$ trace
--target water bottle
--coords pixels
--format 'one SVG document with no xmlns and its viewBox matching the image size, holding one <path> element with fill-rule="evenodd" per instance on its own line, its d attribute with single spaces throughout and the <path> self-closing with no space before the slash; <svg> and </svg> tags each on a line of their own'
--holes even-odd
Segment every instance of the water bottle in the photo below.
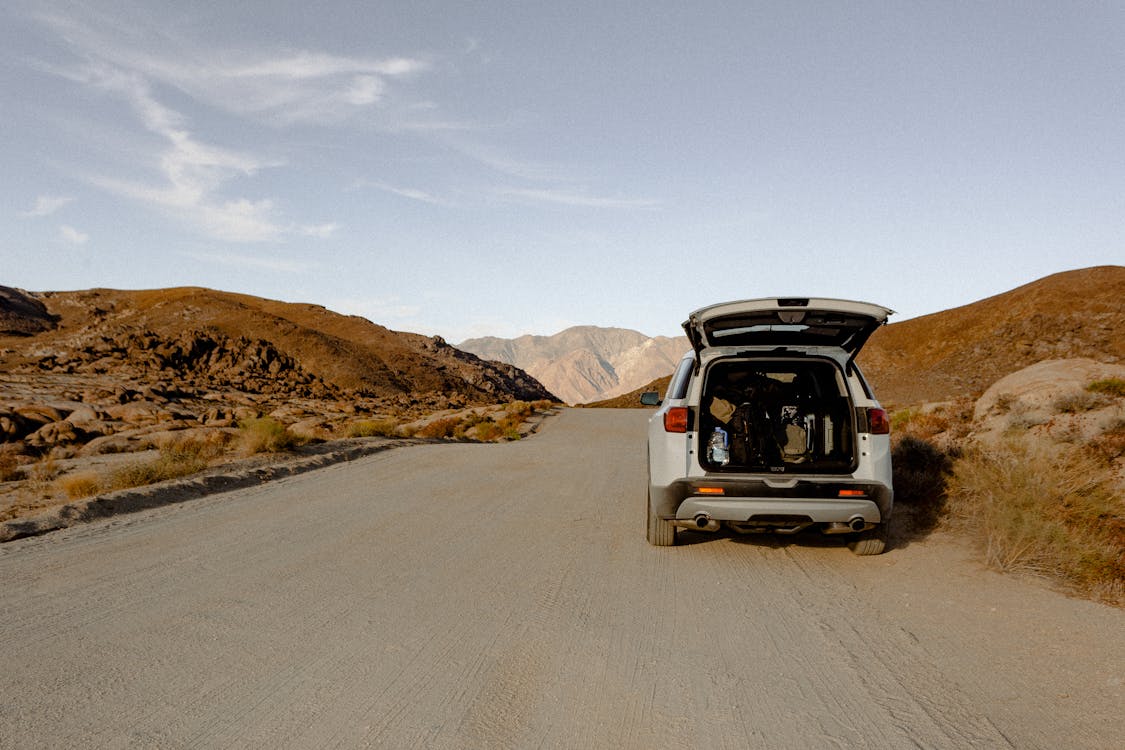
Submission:
<svg viewBox="0 0 1125 750">
<path fill-rule="evenodd" d="M 729 462 L 729 440 L 727 432 L 719 427 L 715 427 L 708 444 L 708 454 L 710 462 L 721 466 L 726 466 Z"/>
</svg>

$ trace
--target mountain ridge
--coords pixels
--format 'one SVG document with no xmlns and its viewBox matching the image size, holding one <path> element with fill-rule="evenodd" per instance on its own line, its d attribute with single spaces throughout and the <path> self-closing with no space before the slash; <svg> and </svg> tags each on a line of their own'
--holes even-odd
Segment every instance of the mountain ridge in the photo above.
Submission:
<svg viewBox="0 0 1125 750">
<path fill-rule="evenodd" d="M 336 396 L 347 393 L 402 402 L 424 397 L 436 404 L 446 399 L 462 405 L 510 399 L 555 399 L 538 381 L 512 366 L 484 360 L 447 344 L 442 338 L 392 330 L 357 316 L 342 315 L 315 304 L 291 303 L 198 287 L 139 290 L 94 289 L 69 292 L 30 292 L 0 286 L 0 371 L 104 372 L 149 379 L 163 374 L 175 378 L 177 367 L 188 366 L 196 377 L 220 383 L 264 359 L 267 375 L 291 374 L 290 384 L 304 386 L 314 396 Z M 284 367 L 270 363 L 288 357 Z"/>
<path fill-rule="evenodd" d="M 583 325 L 571 327 L 552 335 L 525 335 L 512 339 L 483 337 L 465 340 L 456 346 L 480 357 L 513 365 L 522 369 L 568 403 L 577 404 L 610 397 L 630 391 L 638 385 L 674 368 L 676 361 L 689 347 L 686 337 L 651 337 L 631 329 Z"/>
</svg>

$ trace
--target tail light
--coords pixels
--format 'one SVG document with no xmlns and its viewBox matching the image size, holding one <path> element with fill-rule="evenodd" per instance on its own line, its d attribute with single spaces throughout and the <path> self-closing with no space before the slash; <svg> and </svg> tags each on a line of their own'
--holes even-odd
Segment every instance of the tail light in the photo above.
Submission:
<svg viewBox="0 0 1125 750">
<path fill-rule="evenodd" d="M 890 434 L 890 420 L 886 410 L 879 408 L 869 408 L 867 412 L 869 432 L 872 434 Z"/>
<path fill-rule="evenodd" d="M 687 433 L 690 421 L 690 413 L 688 407 L 671 407 L 664 413 L 664 427 L 666 432 L 675 433 Z"/>
</svg>

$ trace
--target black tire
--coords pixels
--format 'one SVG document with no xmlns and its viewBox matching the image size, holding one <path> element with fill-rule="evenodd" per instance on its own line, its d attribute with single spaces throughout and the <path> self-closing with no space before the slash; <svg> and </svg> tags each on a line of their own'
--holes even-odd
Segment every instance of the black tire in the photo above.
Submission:
<svg viewBox="0 0 1125 750">
<path fill-rule="evenodd" d="M 857 534 L 848 542 L 848 546 L 854 554 L 862 556 L 883 554 L 886 547 L 886 523 L 880 523 L 876 528 Z"/>
<path fill-rule="evenodd" d="M 651 546 L 674 546 L 676 542 L 676 528 L 672 523 L 661 518 L 653 510 L 650 493 L 646 498 L 647 524 L 647 540 Z"/>
</svg>

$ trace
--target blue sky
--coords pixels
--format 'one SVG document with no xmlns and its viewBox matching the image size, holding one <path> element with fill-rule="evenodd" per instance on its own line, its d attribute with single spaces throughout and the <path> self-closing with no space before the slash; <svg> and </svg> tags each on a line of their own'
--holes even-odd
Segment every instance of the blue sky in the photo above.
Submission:
<svg viewBox="0 0 1125 750">
<path fill-rule="evenodd" d="M 688 311 L 713 302 L 758 296 L 808 294 L 861 299 L 891 306 L 904 319 L 969 303 L 1061 270 L 1125 262 L 1125 7 L 1113 2 L 550 2 L 339 2 L 6 1 L 0 11 L 0 155 L 0 283 L 36 291 L 196 285 L 324 306 L 402 330 L 442 335 L 452 342 L 479 335 L 551 334 L 576 323 L 633 328 L 651 335 L 675 335 Z"/>
</svg>

